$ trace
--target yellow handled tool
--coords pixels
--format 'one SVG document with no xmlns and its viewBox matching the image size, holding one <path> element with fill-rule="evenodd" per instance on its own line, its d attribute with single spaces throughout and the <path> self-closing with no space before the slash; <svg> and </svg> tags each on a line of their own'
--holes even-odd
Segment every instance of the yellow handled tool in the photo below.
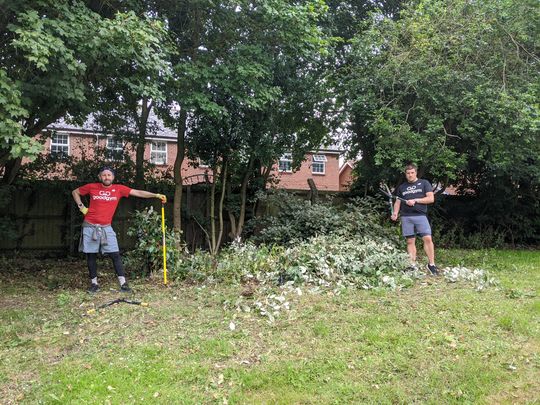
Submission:
<svg viewBox="0 0 540 405">
<path fill-rule="evenodd" d="M 166 286 L 167 282 L 166 251 L 166 240 L 165 219 L 165 209 L 164 211 L 165 202 L 162 201 L 161 215 L 162 219 L 162 239 L 163 261 L 163 271 L 164 283 Z"/>
</svg>

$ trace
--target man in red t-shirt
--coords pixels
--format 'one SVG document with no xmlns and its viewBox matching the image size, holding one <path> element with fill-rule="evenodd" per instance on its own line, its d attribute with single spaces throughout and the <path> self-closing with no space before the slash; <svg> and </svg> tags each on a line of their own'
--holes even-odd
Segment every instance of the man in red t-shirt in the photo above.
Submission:
<svg viewBox="0 0 540 405">
<path fill-rule="evenodd" d="M 113 183 L 115 175 L 113 169 L 104 166 L 99 173 L 100 183 L 89 183 L 72 191 L 72 195 L 84 217 L 82 226 L 79 250 L 86 254 L 91 283 L 88 291 L 93 293 L 99 290 L 97 278 L 97 254 L 100 252 L 111 257 L 119 282 L 121 291 L 126 292 L 131 291 L 126 281 L 116 235 L 111 226 L 112 219 L 121 197 L 159 198 L 163 202 L 167 202 L 166 195 L 156 194 L 141 190 L 132 189 L 126 186 Z M 89 195 L 90 199 L 89 208 L 85 207 L 81 200 L 81 196 Z"/>
</svg>

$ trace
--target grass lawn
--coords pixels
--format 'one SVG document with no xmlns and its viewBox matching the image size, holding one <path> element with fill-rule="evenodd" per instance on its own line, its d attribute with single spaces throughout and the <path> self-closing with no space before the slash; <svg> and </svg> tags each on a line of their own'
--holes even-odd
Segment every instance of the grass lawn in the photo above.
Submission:
<svg viewBox="0 0 540 405">
<path fill-rule="evenodd" d="M 109 290 L 114 281 L 108 263 L 102 265 L 102 292 L 94 296 L 84 293 L 86 277 L 83 261 L 2 261 L 0 279 L 0 403 L 109 403 L 114 404 L 145 403 L 274 403 L 278 404 L 361 403 L 540 403 L 540 251 L 452 251 L 440 251 L 440 265 L 482 266 L 500 280 L 500 287 L 478 292 L 466 284 L 448 284 L 441 278 L 431 278 L 403 291 L 348 290 L 336 295 L 328 292 L 297 295 L 291 302 L 292 309 L 270 325 L 266 319 L 252 313 L 237 313 L 226 304 L 235 301 L 243 286 L 198 286 L 179 284 L 165 288 L 153 281 L 135 280 L 131 283 L 136 291 L 133 297 L 149 303 L 148 307 L 119 304 L 87 314 L 88 309 L 118 297 L 118 293 Z"/>
</svg>

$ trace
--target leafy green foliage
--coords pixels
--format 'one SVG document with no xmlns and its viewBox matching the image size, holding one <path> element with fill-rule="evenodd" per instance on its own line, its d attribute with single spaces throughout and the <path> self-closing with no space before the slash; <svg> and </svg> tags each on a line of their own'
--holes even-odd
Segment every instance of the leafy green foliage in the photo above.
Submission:
<svg viewBox="0 0 540 405">
<path fill-rule="evenodd" d="M 32 157 L 38 153 L 41 149 L 40 144 L 36 141 L 23 136 L 21 122 L 29 113 L 21 106 L 21 93 L 17 86 L 7 75 L 6 71 L 0 67 L 0 150 L 4 150 L 12 157 L 16 158 L 24 156 Z"/>
<path fill-rule="evenodd" d="M 540 88 L 538 83 L 539 61 L 537 47 L 540 23 L 540 11 L 537 2 L 529 0 L 475 2 L 452 0 L 452 1 L 415 1 L 394 20 L 375 15 L 366 30 L 356 37 L 353 44 L 354 66 L 347 74 L 348 94 L 353 94 L 350 105 L 352 135 L 349 140 L 353 154 L 362 153 L 362 159 L 358 165 L 359 183 L 373 188 L 382 179 L 396 184 L 404 164 L 411 160 L 420 165 L 420 175 L 442 185 L 455 184 L 464 192 L 477 194 L 479 210 L 472 214 L 478 224 L 477 229 L 491 225 L 501 231 L 532 241 L 540 228 L 537 220 L 540 208 L 535 203 L 540 195 L 540 169 L 539 106 L 537 101 Z"/>
<path fill-rule="evenodd" d="M 202 251 L 183 259 L 180 274 L 198 280 L 223 281 L 232 280 L 238 282 L 253 279 L 258 282 L 281 283 L 289 281 L 300 284 L 319 285 L 350 284 L 369 287 L 387 284 L 393 286 L 410 283 L 400 273 L 407 265 L 406 256 L 394 230 L 383 225 L 379 202 L 369 198 L 355 200 L 343 206 L 334 205 L 332 201 L 315 204 L 285 192 L 279 191 L 260 197 L 268 212 L 266 216 L 251 221 L 250 228 L 256 232 L 246 244 L 233 243 L 214 258 Z"/>
<path fill-rule="evenodd" d="M 138 269 L 139 274 L 146 275 L 164 270 L 163 269 L 163 254 L 162 249 L 163 235 L 161 225 L 161 217 L 159 213 L 155 211 L 151 207 L 141 211 L 136 211 L 132 219 L 132 225 L 127 232 L 129 236 L 136 238 L 135 247 L 126 254 L 126 264 L 133 269 Z M 182 262 L 182 258 L 185 252 L 183 243 L 180 234 L 174 230 L 170 230 L 166 228 L 166 233 L 167 269 L 174 272 L 178 265 Z"/>
<path fill-rule="evenodd" d="M 153 87 L 154 83 L 135 75 L 125 75 L 126 66 L 139 67 L 147 72 L 164 68 L 160 50 L 163 31 L 159 23 L 138 16 L 130 11 L 111 13 L 107 6 L 92 10 L 90 2 L 74 1 L 17 1 L 9 0 L 2 3 L 3 12 L 0 18 L 0 29 L 3 45 L 0 51 L 0 127 L 7 129 L 2 135 L 0 146 L 0 155 L 2 167 L 11 159 L 36 155 L 40 147 L 30 140 L 48 125 L 64 117 L 78 123 L 82 122 L 88 113 L 96 108 L 97 95 L 107 83 L 119 81 L 131 89 L 139 90 L 143 87 Z M 3 181 L 10 183 L 15 177 L 19 164 L 7 164 Z"/>
<path fill-rule="evenodd" d="M 302 198 L 283 191 L 278 191 L 261 197 L 261 202 L 266 205 L 268 214 L 250 221 L 250 227 L 255 234 L 251 237 L 255 242 L 286 244 L 293 241 L 304 240 L 317 235 L 328 235 L 333 234 L 351 238 L 362 237 L 368 237 L 375 240 L 386 239 L 397 242 L 396 234 L 391 228 L 383 226 L 384 220 L 381 214 L 383 201 L 370 198 L 355 199 L 341 206 L 334 204 L 330 201 L 314 204 Z"/>
<path fill-rule="evenodd" d="M 243 244 L 233 244 L 220 252 L 216 259 L 206 252 L 198 252 L 191 256 L 182 259 L 181 265 L 175 268 L 180 271 L 177 276 L 182 278 L 186 277 L 200 281 L 213 282 L 248 282 L 252 279 L 257 283 L 283 284 L 290 281 L 294 284 L 320 286 L 353 285 L 363 288 L 371 288 L 375 286 L 385 286 L 410 285 L 412 281 L 410 277 L 401 273 L 408 265 L 407 254 L 392 243 L 385 241 L 376 241 L 366 238 L 352 239 L 336 235 L 312 237 L 289 247 L 261 245 L 257 246 L 250 242 Z"/>
<path fill-rule="evenodd" d="M 247 198 L 252 198 L 256 189 L 264 188 L 268 177 L 261 174 L 284 152 L 293 152 L 298 165 L 308 149 L 319 147 L 327 132 L 324 117 L 328 101 L 318 67 L 322 56 L 326 54 L 330 43 L 318 25 L 327 8 L 322 1 L 291 2 L 280 0 L 217 2 L 196 0 L 176 3 L 158 2 L 157 6 L 164 14 L 172 17 L 171 31 L 176 41 L 176 51 L 173 56 L 174 79 L 167 88 L 168 99 L 160 111 L 178 127 L 182 127 L 177 121 L 182 115 L 170 105 L 190 111 L 185 142 L 187 155 L 208 162 L 214 173 L 222 173 L 221 183 L 227 190 L 227 207 L 236 207 L 227 212 L 234 218 L 233 234 L 238 238 L 243 231 Z M 215 227 L 211 224 L 210 239 L 214 239 Z M 239 201 L 235 201 L 234 193 L 240 194 Z M 217 199 L 212 192 L 211 199 Z M 220 216 L 212 213 L 212 218 Z"/>
</svg>

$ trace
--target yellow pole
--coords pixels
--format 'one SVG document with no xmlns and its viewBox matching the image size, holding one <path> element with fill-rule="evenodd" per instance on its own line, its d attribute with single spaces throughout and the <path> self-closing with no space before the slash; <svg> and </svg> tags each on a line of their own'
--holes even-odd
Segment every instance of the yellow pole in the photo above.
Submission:
<svg viewBox="0 0 540 405">
<path fill-rule="evenodd" d="M 162 203 L 161 215 L 162 219 L 162 238 L 163 260 L 163 271 L 164 283 L 166 286 L 167 282 L 167 277 L 166 256 L 166 241 L 165 220 L 165 213 L 164 209 L 165 203 Z"/>
</svg>

